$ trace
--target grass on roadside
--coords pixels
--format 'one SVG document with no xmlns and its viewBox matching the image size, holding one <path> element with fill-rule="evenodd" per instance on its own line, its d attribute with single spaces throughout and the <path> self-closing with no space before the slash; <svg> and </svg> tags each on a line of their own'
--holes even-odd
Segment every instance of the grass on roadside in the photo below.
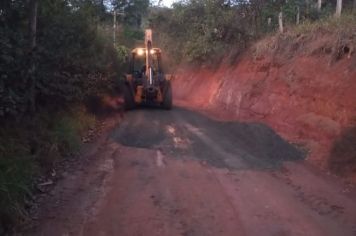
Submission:
<svg viewBox="0 0 356 236">
<path fill-rule="evenodd" d="M 338 19 L 331 16 L 323 20 L 311 22 L 312 21 L 305 21 L 298 25 L 290 26 L 283 35 L 279 33 L 268 36 L 256 43 L 252 48 L 252 54 L 255 59 L 269 55 L 278 55 L 282 61 L 285 61 L 293 56 L 302 54 L 307 56 L 316 55 L 321 55 L 328 57 L 331 64 L 346 55 L 346 56 L 350 57 L 356 54 L 356 40 L 355 36 L 356 28 L 356 16 L 353 14 L 345 14 Z"/>
<path fill-rule="evenodd" d="M 345 13 L 339 18 L 335 18 L 334 16 L 330 16 L 322 20 L 318 21 L 305 21 L 298 25 L 294 27 L 293 28 L 291 32 L 294 34 L 306 34 L 315 32 L 321 29 L 326 31 L 333 32 L 348 32 L 352 33 L 355 32 L 356 26 L 356 16 L 355 14 L 351 14 Z"/>
<path fill-rule="evenodd" d="M 93 127 L 96 121 L 94 116 L 86 113 L 84 108 L 76 107 L 68 111 L 51 115 L 45 112 L 41 112 L 31 119 L 25 119 L 21 122 L 9 122 L 0 129 L 0 236 L 6 229 L 7 225 L 18 223 L 26 218 L 26 211 L 25 213 L 26 202 L 34 188 L 33 183 L 34 177 L 49 170 L 53 165 L 57 161 L 62 157 L 79 150 L 81 143 L 81 138 L 89 128 Z"/>
</svg>

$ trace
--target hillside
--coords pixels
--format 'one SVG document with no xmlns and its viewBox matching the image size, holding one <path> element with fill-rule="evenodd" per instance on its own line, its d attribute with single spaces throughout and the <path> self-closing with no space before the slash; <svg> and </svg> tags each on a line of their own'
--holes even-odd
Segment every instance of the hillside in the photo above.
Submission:
<svg viewBox="0 0 356 236">
<path fill-rule="evenodd" d="M 291 30 L 285 34 L 279 34 L 262 39 L 249 48 L 249 50 L 232 63 L 227 60 L 223 61 L 217 69 L 210 69 L 207 65 L 199 68 L 186 67 L 180 70 L 175 81 L 175 95 L 182 103 L 191 107 L 213 111 L 222 119 L 248 121 L 258 121 L 266 123 L 291 142 L 298 144 L 308 152 L 307 161 L 319 167 L 330 170 L 336 174 L 355 178 L 356 166 L 356 57 L 354 50 L 356 43 L 355 26 L 342 23 L 345 27 L 340 31 L 333 21 L 324 24 L 305 25 Z"/>
</svg>

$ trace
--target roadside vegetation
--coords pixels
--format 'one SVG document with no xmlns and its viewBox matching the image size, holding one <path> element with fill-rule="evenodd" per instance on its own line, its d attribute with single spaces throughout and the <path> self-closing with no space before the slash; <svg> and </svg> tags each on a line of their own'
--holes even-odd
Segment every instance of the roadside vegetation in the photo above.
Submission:
<svg viewBox="0 0 356 236">
<path fill-rule="evenodd" d="M 0 204 L 2 223 L 5 228 L 13 225 L 13 223 L 25 220 L 27 216 L 25 209 L 27 203 L 31 201 L 32 192 L 37 187 L 33 185 L 33 179 L 40 174 L 44 174 L 52 169 L 54 164 L 64 156 L 68 156 L 77 152 L 80 148 L 82 135 L 90 128 L 95 126 L 95 117 L 85 112 L 83 108 L 77 107 L 71 109 L 65 110 L 54 113 L 41 112 L 31 117 L 31 120 L 27 119 L 22 119 L 21 124 L 17 122 L 6 122 L 6 127 L 0 128 L 0 137 L 1 141 L 0 152 L 1 157 L 0 162 L 0 195 L 1 199 Z"/>
<path fill-rule="evenodd" d="M 94 127 L 97 121 L 96 115 L 88 112 L 88 108 L 95 111 L 103 96 L 116 96 L 119 92 L 120 77 L 125 69 L 129 48 L 138 40 L 142 40 L 141 19 L 144 15 L 148 6 L 148 1 L 134 1 L 130 4 L 118 1 L 83 1 L 71 0 L 55 1 L 47 0 L 13 1 L 8 0 L 0 2 L 0 167 L 0 235 L 4 234 L 15 224 L 21 223 L 28 218 L 26 208 L 36 187 L 33 182 L 36 176 L 49 172 L 55 163 L 63 158 L 77 152 L 80 148 L 82 136 L 90 129 Z M 115 41 L 113 37 L 113 10 L 125 11 L 125 14 L 117 15 Z"/>
<path fill-rule="evenodd" d="M 307 20 L 300 24 L 289 28 L 287 32 L 275 34 L 270 34 L 257 42 L 251 47 L 252 55 L 256 58 L 265 55 L 275 55 L 281 58 L 287 59 L 297 55 L 322 55 L 328 58 L 330 65 L 335 62 L 345 57 L 350 58 L 355 55 L 356 41 L 355 33 L 356 31 L 356 14 L 346 13 L 339 18 L 328 17 L 320 21 L 315 21 Z"/>
<path fill-rule="evenodd" d="M 169 55 L 173 55 L 171 64 L 175 65 L 187 62 L 191 63 L 215 65 L 228 55 L 232 62 L 247 48 L 259 39 L 277 32 L 281 34 L 300 33 L 305 32 L 311 33 L 312 29 L 323 28 L 330 30 L 341 31 L 345 28 L 354 30 L 356 8 L 355 1 L 344 0 L 342 4 L 343 9 L 340 17 L 335 12 L 335 7 L 339 1 L 306 1 L 302 0 L 280 1 L 260 1 L 256 0 L 250 1 L 242 1 L 238 0 L 228 1 L 196 0 L 190 0 L 175 3 L 171 9 L 153 8 L 150 15 L 149 23 L 156 33 L 159 43 Z"/>
</svg>

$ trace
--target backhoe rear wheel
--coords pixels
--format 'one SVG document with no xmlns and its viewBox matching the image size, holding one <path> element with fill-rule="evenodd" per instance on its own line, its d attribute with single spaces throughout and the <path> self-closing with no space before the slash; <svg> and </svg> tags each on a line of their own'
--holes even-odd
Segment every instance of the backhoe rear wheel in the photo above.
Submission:
<svg viewBox="0 0 356 236">
<path fill-rule="evenodd" d="M 131 110 L 135 108 L 136 106 L 134 98 L 133 92 L 130 85 L 128 83 L 124 83 L 123 88 L 124 102 L 124 106 L 125 110 Z"/>
<path fill-rule="evenodd" d="M 170 110 L 172 107 L 172 90 L 171 81 L 166 81 L 163 93 L 163 100 L 162 105 L 164 109 Z"/>
</svg>

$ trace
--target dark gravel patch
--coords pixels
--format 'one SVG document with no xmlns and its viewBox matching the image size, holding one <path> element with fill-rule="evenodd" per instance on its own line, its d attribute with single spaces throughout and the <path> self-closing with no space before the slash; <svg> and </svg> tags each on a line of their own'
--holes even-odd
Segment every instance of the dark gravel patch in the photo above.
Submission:
<svg viewBox="0 0 356 236">
<path fill-rule="evenodd" d="M 303 159 L 306 155 L 301 150 L 286 141 L 266 125 L 259 123 L 225 122 L 213 120 L 201 114 L 179 108 L 169 111 L 165 111 L 154 109 L 148 109 L 132 111 L 127 114 L 123 123 L 112 133 L 111 137 L 118 142 L 124 145 L 128 146 L 144 148 L 158 148 L 174 157 L 179 158 L 189 157 L 193 159 L 203 161 L 215 167 L 235 169 L 256 168 L 268 169 L 279 167 L 284 161 L 294 161 Z M 175 136 L 183 140 L 188 140 L 189 144 L 187 148 L 180 148 L 176 146 L 172 137 L 167 131 L 168 126 L 175 128 Z M 237 159 L 241 165 L 235 164 Z"/>
</svg>

